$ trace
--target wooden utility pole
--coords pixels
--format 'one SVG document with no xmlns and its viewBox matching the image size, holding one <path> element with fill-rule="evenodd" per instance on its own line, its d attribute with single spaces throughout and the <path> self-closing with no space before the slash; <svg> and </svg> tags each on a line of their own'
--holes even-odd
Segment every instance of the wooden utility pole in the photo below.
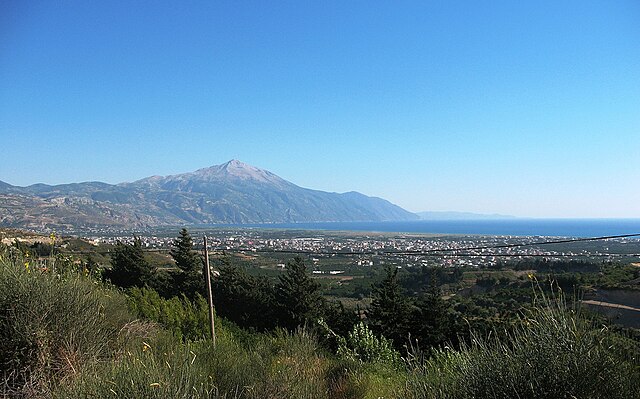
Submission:
<svg viewBox="0 0 640 399">
<path fill-rule="evenodd" d="M 209 309 L 210 326 L 212 342 L 215 348 L 216 342 L 215 328 L 214 315 L 214 308 L 213 301 L 211 280 L 211 276 L 208 251 L 207 238 L 205 234 L 204 239 L 204 250 L 205 264 L 205 268 L 204 272 L 206 281 Z"/>
</svg>

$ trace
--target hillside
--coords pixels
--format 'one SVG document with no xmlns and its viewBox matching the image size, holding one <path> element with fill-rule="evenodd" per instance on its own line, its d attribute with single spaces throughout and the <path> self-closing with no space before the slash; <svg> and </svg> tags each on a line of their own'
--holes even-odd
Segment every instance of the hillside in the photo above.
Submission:
<svg viewBox="0 0 640 399">
<path fill-rule="evenodd" d="M 153 176 L 133 182 L 114 185 L 98 182 L 90 182 L 56 185 L 37 184 L 25 187 L 12 186 L 6 183 L 0 183 L 0 226 L 38 229 L 137 228 L 185 224 L 287 223 L 325 221 L 364 221 L 413 220 L 419 217 L 381 198 L 366 196 L 357 192 L 333 193 L 303 188 L 285 180 L 268 171 L 232 159 L 224 164 L 201 169 L 193 172 L 168 176 Z"/>
<path fill-rule="evenodd" d="M 509 330 L 474 330 L 465 342 L 435 343 L 446 338 L 432 334 L 454 334 L 461 339 L 467 328 L 473 328 L 466 316 L 458 328 L 442 330 L 453 315 L 450 300 L 432 297 L 427 303 L 401 294 L 394 297 L 413 302 L 411 314 L 419 317 L 416 326 L 429 326 L 406 335 L 404 340 L 415 339 L 421 346 L 386 339 L 406 323 L 380 324 L 384 320 L 398 321 L 398 312 L 375 313 L 376 305 L 405 312 L 397 300 L 378 301 L 383 296 L 398 292 L 392 278 L 377 283 L 378 290 L 364 320 L 344 308 L 320 299 L 318 288 L 301 258 L 293 259 L 271 285 L 261 277 L 248 275 L 237 265 L 227 264 L 214 281 L 216 344 L 209 342 L 208 304 L 197 291 L 194 296 L 163 296 L 145 283 L 143 288 L 118 289 L 99 280 L 105 273 L 80 269 L 72 258 L 57 257 L 55 271 L 48 267 L 55 257 L 35 259 L 26 247 L 0 245 L 0 398 L 118 398 L 355 399 L 386 398 L 391 399 L 554 398 L 640 399 L 638 343 L 593 320 L 569 304 L 562 295 L 533 288 L 536 299 L 526 312 L 520 312 Z M 180 287 L 185 279 L 157 279 Z M 259 329 L 248 327 L 261 319 L 271 324 Z M 489 307 L 486 314 L 494 319 L 496 307 Z M 305 305 L 291 307 L 292 300 Z M 275 295 L 262 296 L 269 289 Z M 396 276 L 390 268 L 387 277 Z"/>
</svg>

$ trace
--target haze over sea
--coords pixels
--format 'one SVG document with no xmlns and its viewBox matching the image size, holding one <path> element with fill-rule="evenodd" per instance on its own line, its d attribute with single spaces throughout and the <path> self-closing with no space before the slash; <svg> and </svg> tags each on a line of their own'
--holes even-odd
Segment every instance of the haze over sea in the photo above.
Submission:
<svg viewBox="0 0 640 399">
<path fill-rule="evenodd" d="M 351 231 L 414 233 L 489 235 L 529 236 L 593 237 L 640 233 L 640 219 L 537 219 L 512 218 L 508 219 L 476 220 L 430 220 L 408 221 L 370 222 L 332 222 L 256 224 L 234 225 L 240 227 L 283 229 Z"/>
</svg>

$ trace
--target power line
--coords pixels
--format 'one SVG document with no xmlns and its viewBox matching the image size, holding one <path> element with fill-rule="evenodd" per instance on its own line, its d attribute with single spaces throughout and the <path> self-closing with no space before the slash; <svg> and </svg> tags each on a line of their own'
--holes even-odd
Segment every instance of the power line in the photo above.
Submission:
<svg viewBox="0 0 640 399">
<path fill-rule="evenodd" d="M 603 253 L 581 254 L 537 254 L 515 253 L 511 254 L 499 253 L 454 253 L 450 254 L 436 253 L 404 252 L 383 252 L 379 251 L 347 252 L 329 252 L 298 250 L 280 250 L 276 251 L 266 250 L 257 250 L 233 249 L 229 250 L 225 249 L 213 249 L 217 252 L 238 253 L 254 252 L 252 253 L 269 254 L 317 255 L 354 256 L 360 255 L 371 256 L 382 256 L 405 255 L 409 255 L 431 257 L 484 257 L 488 256 L 495 257 L 587 257 L 604 257 L 619 256 L 640 257 L 640 253 Z"/>
<path fill-rule="evenodd" d="M 481 251 L 493 249 L 498 249 L 530 247 L 559 244 L 565 244 L 583 242 L 636 237 L 640 237 L 640 233 L 581 238 L 521 243 L 455 248 L 431 249 L 424 250 L 404 251 L 366 250 L 368 251 L 338 251 L 316 250 L 305 250 L 285 249 L 281 250 L 269 249 L 245 248 L 234 248 L 220 247 L 212 248 L 213 251 L 234 253 L 245 252 L 250 252 L 268 254 L 332 255 L 347 256 L 361 255 L 374 256 L 411 255 L 420 256 L 437 256 L 470 257 L 486 256 L 507 257 L 524 256 L 528 257 L 571 256 L 582 256 L 573 254 L 568 255 L 556 254 L 552 255 L 546 254 L 512 254 L 490 253 L 468 253 L 468 251 Z M 640 254 L 610 253 L 587 254 L 590 256 L 625 256 L 638 257 Z M 147 249 L 142 250 L 146 252 L 165 252 L 170 249 Z M 88 254 L 92 251 L 79 251 L 71 253 L 78 254 Z M 92 253 L 97 253 L 108 254 L 110 251 L 95 251 Z"/>
<path fill-rule="evenodd" d="M 454 248 L 435 249 L 408 251 L 389 251 L 381 250 L 355 251 L 328 251 L 318 250 L 314 251 L 308 250 L 276 250 L 248 248 L 243 249 L 239 248 L 230 249 L 219 247 L 214 249 L 218 251 L 235 252 L 281 253 L 298 254 L 338 255 L 428 255 L 443 256 L 443 253 L 451 252 L 509 248 L 528 247 L 545 245 L 605 240 L 634 237 L 640 237 L 640 233 L 606 236 L 583 238 L 557 240 L 528 243 L 507 244 Z M 475 256 L 494 255 L 489 254 L 458 254 L 464 256 Z M 609 254 L 612 255 L 626 255 L 635 256 L 634 254 Z M 501 256 L 520 256 L 518 255 L 508 255 L 498 254 Z M 528 257 L 534 255 L 524 255 Z"/>
<path fill-rule="evenodd" d="M 634 237 L 640 237 L 640 233 L 633 234 L 630 234 L 607 236 L 583 238 L 570 239 L 547 241 L 529 243 L 509 244 L 505 244 L 486 246 L 482 246 L 458 248 L 438 249 L 419 251 L 401 251 L 395 252 L 401 254 L 426 253 L 452 252 L 461 251 L 481 250 L 490 249 L 496 249 L 537 246 L 557 244 L 593 241 L 598 241 L 610 239 L 614 239 Z"/>
</svg>

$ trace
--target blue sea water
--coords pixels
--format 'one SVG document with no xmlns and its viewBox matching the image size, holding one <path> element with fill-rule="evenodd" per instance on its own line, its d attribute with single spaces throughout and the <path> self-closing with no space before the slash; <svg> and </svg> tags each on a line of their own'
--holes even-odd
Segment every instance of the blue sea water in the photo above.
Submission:
<svg viewBox="0 0 640 399">
<path fill-rule="evenodd" d="M 631 234 L 640 233 L 640 219 L 530 219 L 515 218 L 511 219 L 479 220 L 430 220 L 386 222 L 324 222 L 302 223 L 262 224 L 252 224 L 237 226 L 258 228 L 344 231 L 383 232 L 416 233 L 488 235 L 531 236 L 591 237 Z"/>
</svg>

